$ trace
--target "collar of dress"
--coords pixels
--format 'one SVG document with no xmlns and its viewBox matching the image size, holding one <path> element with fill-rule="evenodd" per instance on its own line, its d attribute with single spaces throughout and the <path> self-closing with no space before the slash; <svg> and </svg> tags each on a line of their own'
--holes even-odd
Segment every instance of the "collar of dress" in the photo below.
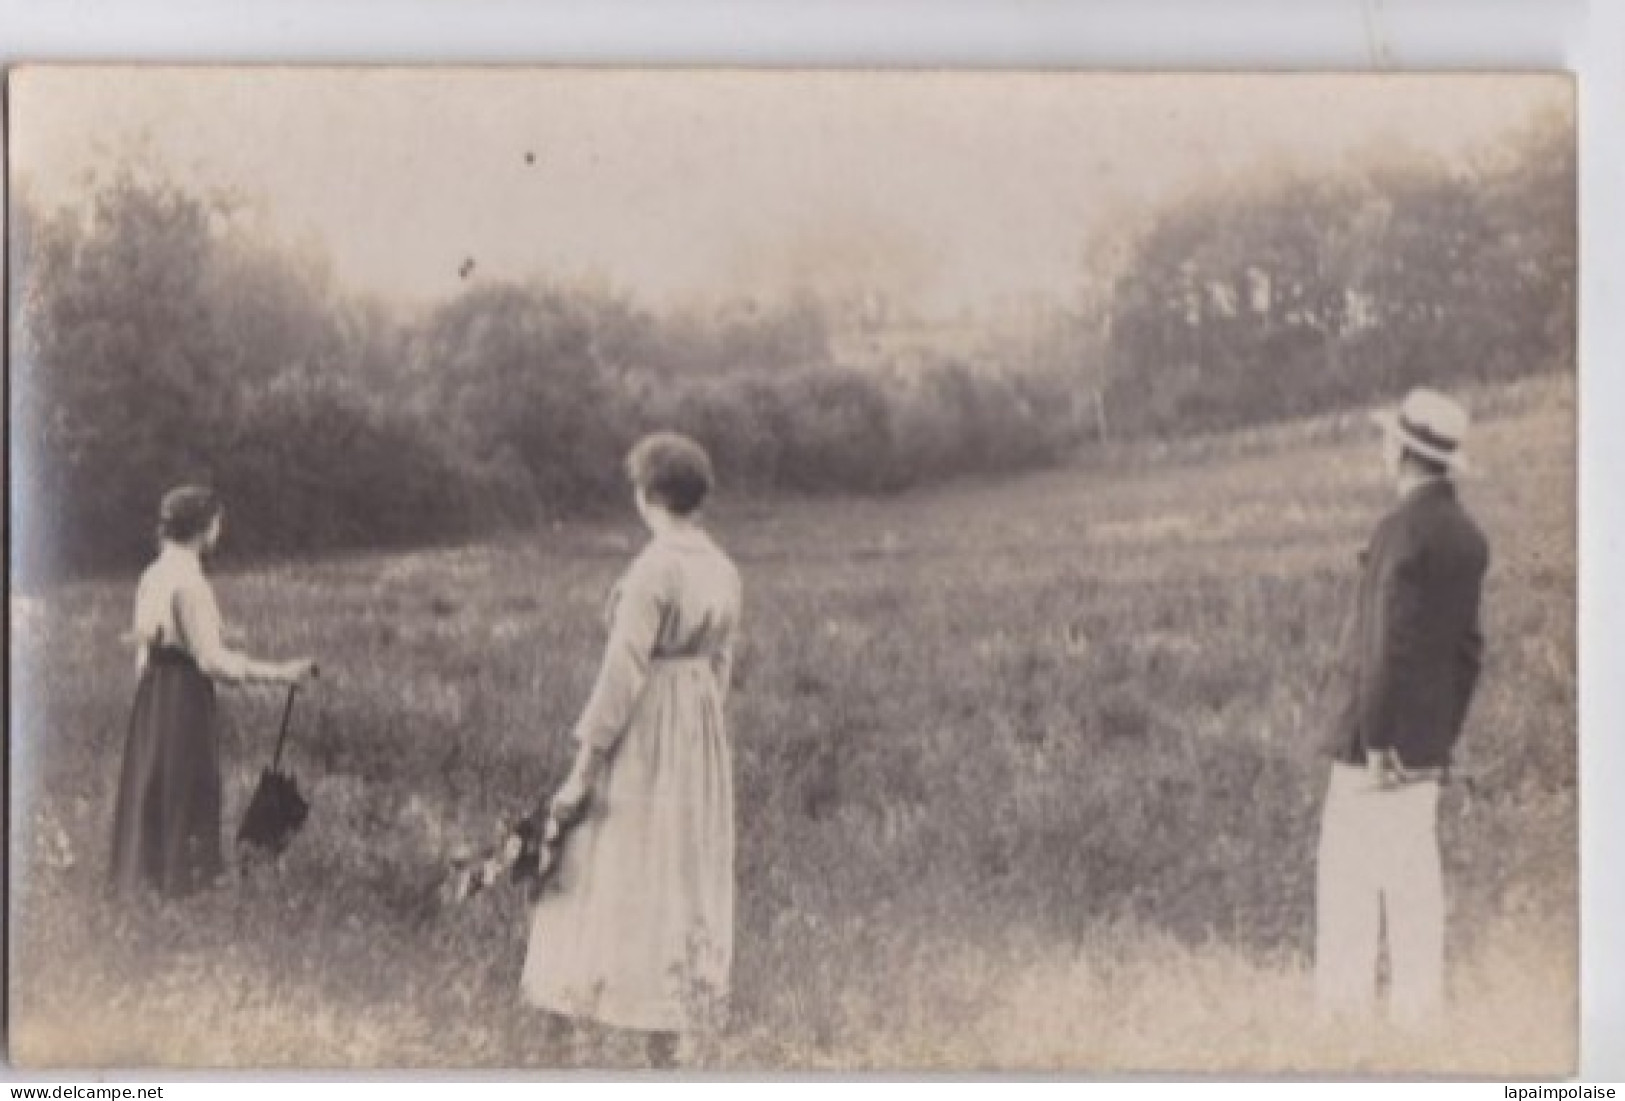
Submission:
<svg viewBox="0 0 1625 1101">
<path fill-rule="evenodd" d="M 701 527 L 690 524 L 674 526 L 655 533 L 654 540 L 657 544 L 684 547 L 703 547 L 709 543 L 708 535 Z"/>
</svg>

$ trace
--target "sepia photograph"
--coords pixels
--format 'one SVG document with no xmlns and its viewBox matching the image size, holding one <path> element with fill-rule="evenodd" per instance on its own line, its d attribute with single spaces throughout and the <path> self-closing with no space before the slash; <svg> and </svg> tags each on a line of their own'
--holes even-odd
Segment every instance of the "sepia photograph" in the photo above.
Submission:
<svg viewBox="0 0 1625 1101">
<path fill-rule="evenodd" d="M 8 73 L 5 145 L 9 534 L 6 1028 L 19 1068 L 776 1074 L 979 1073 L 1555 1077 L 1578 1068 L 1580 973 L 1576 645 L 1576 82 L 1568 73 L 1326 73 L 32 65 Z"/>
</svg>

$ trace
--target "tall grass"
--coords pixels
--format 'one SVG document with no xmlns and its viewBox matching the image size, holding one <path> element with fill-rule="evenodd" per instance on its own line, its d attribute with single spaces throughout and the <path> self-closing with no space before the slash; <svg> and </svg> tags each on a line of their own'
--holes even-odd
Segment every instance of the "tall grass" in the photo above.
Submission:
<svg viewBox="0 0 1625 1101">
<path fill-rule="evenodd" d="M 1566 390 L 1510 403 L 1474 440 L 1479 472 L 1463 489 L 1495 547 L 1486 606 L 1489 664 L 1442 810 L 1456 1013 L 1431 1040 L 1320 1029 L 1305 1011 L 1316 835 L 1325 766 L 1312 747 L 1327 717 L 1327 676 L 1360 542 L 1388 501 L 1368 438 L 1293 439 L 1203 463 L 1044 475 L 909 495 L 890 502 L 824 502 L 715 518 L 747 577 L 747 636 L 731 706 L 738 777 L 740 915 L 731 1027 L 701 1057 L 716 1068 L 1402 1069 L 1510 1074 L 1562 1070 L 1574 1062 L 1576 872 L 1572 405 Z M 28 1063 L 541 1067 L 635 1065 L 637 1051 L 610 1035 L 562 1041 L 519 1005 L 517 981 L 527 928 L 520 900 L 502 890 L 448 914 L 427 903 L 438 870 L 557 780 L 601 645 L 600 599 L 638 537 L 625 526 L 548 528 L 529 539 L 455 551 L 346 559 L 222 576 L 221 600 L 258 649 L 319 654 L 330 677 L 298 704 L 291 760 L 315 806 L 309 824 L 279 865 L 244 868 L 227 888 L 184 905 L 110 904 L 99 893 L 133 667 L 121 645 L 129 583 L 74 584 L 14 606 L 13 1054 Z M 227 701 L 228 818 L 239 812 L 270 749 L 279 700 L 247 690 Z"/>
</svg>

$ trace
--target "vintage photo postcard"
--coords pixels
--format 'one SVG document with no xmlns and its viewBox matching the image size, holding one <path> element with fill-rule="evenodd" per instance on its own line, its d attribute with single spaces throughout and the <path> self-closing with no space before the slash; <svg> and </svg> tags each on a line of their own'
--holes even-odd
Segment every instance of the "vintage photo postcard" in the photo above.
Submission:
<svg viewBox="0 0 1625 1101">
<path fill-rule="evenodd" d="M 44 67 L 9 74 L 6 161 L 11 560 L 7 1009 L 11 1058 L 24 1067 L 386 1068 L 792 1073 L 876 1071 L 1508 1076 L 1571 1074 L 1577 1058 L 1575 109 L 1568 75 L 1144 75 L 1026 72 Z"/>
</svg>

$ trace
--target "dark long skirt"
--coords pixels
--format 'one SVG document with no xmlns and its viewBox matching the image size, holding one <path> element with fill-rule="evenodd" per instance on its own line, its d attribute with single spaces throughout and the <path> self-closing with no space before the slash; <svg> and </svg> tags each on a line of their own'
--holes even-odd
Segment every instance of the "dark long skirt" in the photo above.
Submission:
<svg viewBox="0 0 1625 1101">
<path fill-rule="evenodd" d="M 221 777 L 215 723 L 215 688 L 188 654 L 177 650 L 154 647 L 139 685 L 129 725 L 115 814 L 110 882 L 115 891 L 146 885 L 172 897 L 185 896 L 211 884 L 225 868 L 221 848 Z"/>
</svg>

